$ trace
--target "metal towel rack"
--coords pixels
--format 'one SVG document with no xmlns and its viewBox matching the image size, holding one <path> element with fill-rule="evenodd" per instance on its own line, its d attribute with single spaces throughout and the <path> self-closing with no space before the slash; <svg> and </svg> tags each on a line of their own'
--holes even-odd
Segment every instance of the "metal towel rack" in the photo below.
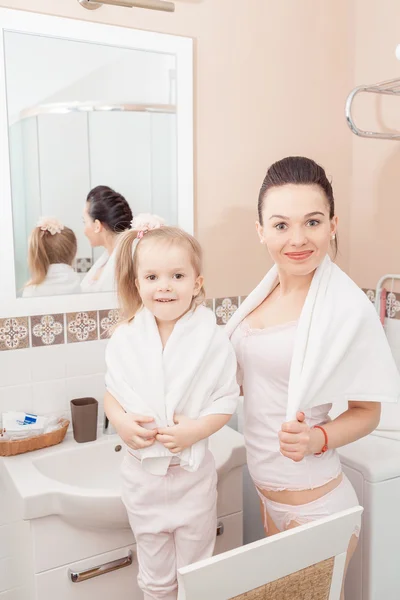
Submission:
<svg viewBox="0 0 400 600">
<path fill-rule="evenodd" d="M 346 101 L 345 112 L 347 122 L 353 133 L 361 137 L 379 139 L 400 140 L 400 133 L 385 133 L 362 130 L 357 127 L 354 122 L 351 111 L 352 103 L 356 95 L 364 92 L 382 95 L 400 96 L 400 78 L 390 80 L 372 85 L 364 85 L 356 87 L 349 95 Z"/>
</svg>

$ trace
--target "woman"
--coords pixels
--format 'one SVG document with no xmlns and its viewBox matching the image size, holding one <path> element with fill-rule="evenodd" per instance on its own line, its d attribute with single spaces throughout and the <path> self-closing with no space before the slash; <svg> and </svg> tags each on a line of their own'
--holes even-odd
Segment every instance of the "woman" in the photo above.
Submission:
<svg viewBox="0 0 400 600">
<path fill-rule="evenodd" d="M 400 393 L 399 376 L 381 325 L 372 305 L 363 293 L 329 258 L 330 245 L 337 252 L 337 222 L 332 188 L 323 169 L 312 160 L 300 157 L 288 157 L 272 165 L 266 175 L 259 195 L 257 231 L 261 244 L 265 245 L 275 264 L 261 283 L 246 299 L 225 328 L 237 352 L 239 378 L 244 392 L 244 428 L 249 470 L 260 498 L 266 534 L 271 535 L 357 505 L 358 501 L 354 490 L 342 470 L 336 448 L 352 442 L 372 432 L 380 421 L 380 401 L 398 401 Z M 348 400 L 348 409 L 335 420 L 328 418 L 333 403 Z M 347 563 L 355 549 L 359 532 L 355 531 L 348 550 Z"/>
<path fill-rule="evenodd" d="M 123 196 L 107 186 L 97 186 L 90 191 L 87 197 L 83 215 L 85 227 L 84 232 L 93 248 L 100 246 L 106 249 L 81 282 L 82 292 L 102 292 L 115 290 L 114 272 L 115 262 L 115 249 L 119 233 L 130 228 L 133 216 L 129 204 Z"/>
</svg>

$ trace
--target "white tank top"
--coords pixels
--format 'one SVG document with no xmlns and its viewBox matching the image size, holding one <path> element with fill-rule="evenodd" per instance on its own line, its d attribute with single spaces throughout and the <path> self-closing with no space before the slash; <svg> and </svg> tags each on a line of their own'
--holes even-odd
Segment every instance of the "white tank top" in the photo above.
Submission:
<svg viewBox="0 0 400 600">
<path fill-rule="evenodd" d="M 244 320 L 232 335 L 232 342 L 235 349 L 242 378 L 244 397 L 244 433 L 249 471 L 256 485 L 265 490 L 271 491 L 312 489 L 323 485 L 338 476 L 341 471 L 340 461 L 336 450 L 330 450 L 320 456 L 306 456 L 301 462 L 295 462 L 280 453 L 278 433 L 286 419 L 286 414 L 290 368 L 294 345 L 297 322 L 292 322 L 263 329 L 251 329 Z M 306 423 L 310 426 L 325 423 L 330 420 L 329 415 L 332 404 L 326 404 L 305 411 Z"/>
</svg>

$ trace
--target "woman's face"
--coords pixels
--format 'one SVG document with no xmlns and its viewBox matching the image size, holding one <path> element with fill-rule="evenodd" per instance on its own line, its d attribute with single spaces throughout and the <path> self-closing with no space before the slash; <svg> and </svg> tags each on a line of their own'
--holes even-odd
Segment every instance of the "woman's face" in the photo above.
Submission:
<svg viewBox="0 0 400 600">
<path fill-rule="evenodd" d="M 102 246 L 101 223 L 97 220 L 93 221 L 89 213 L 89 203 L 86 201 L 83 213 L 84 231 L 85 236 L 87 237 L 92 247 Z"/>
<path fill-rule="evenodd" d="M 273 260 L 280 270 L 285 272 L 289 275 L 307 275 L 313 272 L 321 263 L 329 250 L 331 241 L 336 232 L 337 222 L 337 217 L 329 218 L 329 207 L 327 198 L 321 188 L 316 185 L 302 185 L 288 184 L 270 189 L 265 196 L 262 210 L 263 224 L 256 223 L 257 230 L 261 243 L 265 244 Z"/>
</svg>

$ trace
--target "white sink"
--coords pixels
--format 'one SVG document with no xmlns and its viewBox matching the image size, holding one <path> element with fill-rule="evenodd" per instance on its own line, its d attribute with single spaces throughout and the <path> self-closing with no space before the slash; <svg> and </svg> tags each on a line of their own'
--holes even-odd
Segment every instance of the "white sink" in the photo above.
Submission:
<svg viewBox="0 0 400 600">
<path fill-rule="evenodd" d="M 63 446 L 64 452 L 52 453 L 45 453 L 38 457 L 32 456 L 32 462 L 35 468 L 43 475 L 55 481 L 71 486 L 80 488 L 114 490 L 119 490 L 119 468 L 124 451 L 116 435 L 104 436 L 100 442 L 85 444 L 76 444 L 72 447 Z"/>
<path fill-rule="evenodd" d="M 15 501 L 18 505 L 21 518 L 27 520 L 53 515 L 58 515 L 66 521 L 87 528 L 128 528 L 126 512 L 120 497 L 119 467 L 125 452 L 117 435 L 100 436 L 94 443 L 77 444 L 69 433 L 65 440 L 58 446 L 3 459 L 4 471 L 15 491 Z M 210 448 L 215 458 L 219 480 L 232 470 L 245 464 L 245 451 L 242 435 L 227 426 L 210 438 Z"/>
</svg>

